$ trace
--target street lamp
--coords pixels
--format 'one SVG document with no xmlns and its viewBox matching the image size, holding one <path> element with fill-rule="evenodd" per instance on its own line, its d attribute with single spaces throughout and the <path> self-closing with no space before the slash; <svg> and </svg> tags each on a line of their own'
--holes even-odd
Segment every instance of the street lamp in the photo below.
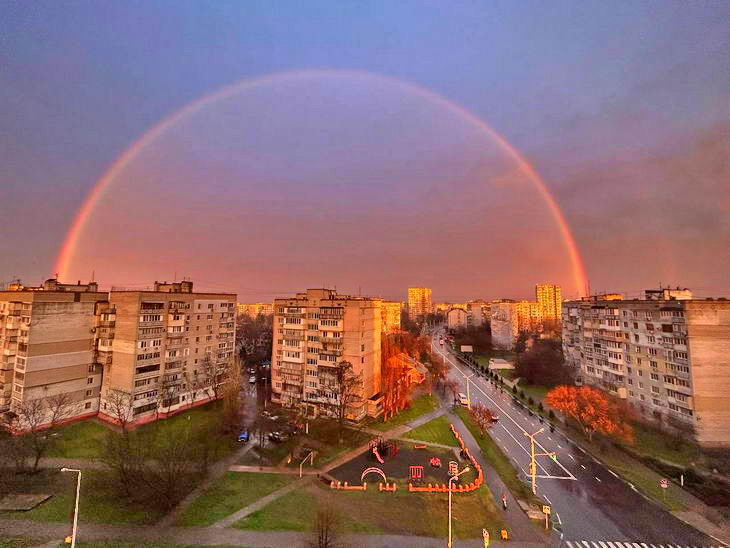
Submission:
<svg viewBox="0 0 730 548">
<path fill-rule="evenodd" d="M 556 456 L 555 452 L 535 453 L 535 436 L 543 432 L 544 431 L 544 427 L 532 434 L 524 432 L 524 435 L 530 438 L 530 457 L 531 457 L 529 470 L 531 477 L 531 485 L 533 494 L 536 494 L 536 457 L 541 456 L 549 456 L 555 460 L 556 460 Z"/>
<path fill-rule="evenodd" d="M 452 548 L 452 482 L 465 472 L 469 471 L 469 467 L 467 466 L 460 472 L 450 478 L 448 484 L 449 489 L 448 502 L 449 520 L 448 541 L 447 548 Z"/>
<path fill-rule="evenodd" d="M 77 532 L 78 512 L 80 492 L 81 470 L 77 469 L 72 469 L 63 467 L 65 468 L 61 468 L 61 472 L 73 472 L 78 474 L 77 479 L 76 493 L 74 515 L 71 542 L 71 548 L 75 548 Z"/>
<path fill-rule="evenodd" d="M 467 389 L 467 406 L 470 411 L 471 409 L 470 388 L 470 378 L 477 374 L 476 373 L 476 372 L 468 376 L 464 375 L 465 379 L 466 379 Z"/>
</svg>

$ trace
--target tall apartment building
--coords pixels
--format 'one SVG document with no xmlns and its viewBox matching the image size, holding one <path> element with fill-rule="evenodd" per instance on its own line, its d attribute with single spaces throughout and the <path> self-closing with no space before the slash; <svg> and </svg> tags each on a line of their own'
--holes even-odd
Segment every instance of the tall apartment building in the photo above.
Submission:
<svg viewBox="0 0 730 548">
<path fill-rule="evenodd" d="M 627 401 L 643 419 L 667 426 L 669 417 L 695 428 L 697 441 L 702 445 L 716 447 L 730 447 L 730 408 L 727 404 L 727 395 L 730 391 L 730 302 L 725 300 L 693 299 L 689 290 L 646 290 L 644 299 L 619 300 L 594 297 L 563 303 L 563 350 L 567 364 L 573 365 L 584 383 L 597 386 Z"/>
<path fill-rule="evenodd" d="M 432 295 L 432 291 L 430 288 L 420 287 L 408 288 L 408 312 L 410 320 L 417 320 L 423 318 L 424 316 L 433 312 Z"/>
<path fill-rule="evenodd" d="M 188 407 L 210 400 L 214 394 L 212 382 L 224 382 L 227 370 L 234 360 L 236 294 L 194 293 L 191 281 L 170 284 L 155 282 L 153 291 L 110 291 L 107 304 L 100 305 L 100 327 L 108 325 L 109 332 L 97 341 L 104 369 L 99 417 L 111 421 L 109 401 L 114 392 L 130 395 L 133 402 L 133 419 L 135 423 L 143 423 Z"/>
<path fill-rule="evenodd" d="M 291 298 L 279 298 L 274 300 L 274 336 L 272 354 L 272 401 L 289 406 L 303 406 L 308 415 L 313 416 L 332 414 L 338 402 L 336 382 L 337 365 L 344 360 L 352 364 L 355 374 L 361 374 L 363 381 L 361 397 L 363 404 L 349 411 L 348 416 L 356 421 L 367 415 L 376 416 L 381 413 L 381 336 L 382 326 L 381 300 L 341 295 L 330 289 L 310 289 Z"/>
<path fill-rule="evenodd" d="M 255 318 L 259 315 L 269 315 L 273 314 L 273 303 L 255 303 L 251 304 L 237 303 L 236 310 L 238 315 L 246 315 L 252 318 Z"/>
<path fill-rule="evenodd" d="M 466 311 L 460 308 L 453 308 L 446 313 L 447 325 L 450 330 L 455 329 L 459 329 L 467 327 L 468 323 L 468 316 Z"/>
<path fill-rule="evenodd" d="M 0 412 L 14 412 L 25 402 L 65 394 L 70 405 L 64 418 L 69 419 L 95 415 L 98 409 L 101 380 L 101 369 L 96 362 L 95 347 L 96 306 L 107 298 L 106 293 L 98 292 L 97 284 L 60 284 L 54 278 L 37 287 L 26 287 L 19 283 L 11 284 L 11 290 L 0 292 Z M 51 420 L 49 416 L 39 421 L 43 423 Z"/>
<path fill-rule="evenodd" d="M 466 308 L 468 317 L 468 325 L 474 327 L 480 327 L 488 322 L 491 314 L 490 305 L 484 301 L 480 300 L 470 301 L 466 304 Z"/>
<path fill-rule="evenodd" d="M 540 308 L 538 302 L 528 301 L 509 301 L 504 299 L 499 302 L 494 302 L 490 305 L 491 315 L 490 321 L 491 325 L 492 341 L 496 348 L 509 350 L 513 348 L 518 336 L 521 331 L 530 331 L 538 329 L 541 323 Z"/>
<path fill-rule="evenodd" d="M 539 313 L 542 320 L 555 320 L 559 321 L 561 317 L 562 294 L 560 285 L 550 284 L 537 284 L 535 287 L 536 300 L 539 304 Z"/>
<path fill-rule="evenodd" d="M 383 300 L 381 303 L 381 328 L 383 333 L 391 333 L 400 331 L 401 327 L 401 315 L 403 303 L 396 301 L 389 301 Z"/>
</svg>

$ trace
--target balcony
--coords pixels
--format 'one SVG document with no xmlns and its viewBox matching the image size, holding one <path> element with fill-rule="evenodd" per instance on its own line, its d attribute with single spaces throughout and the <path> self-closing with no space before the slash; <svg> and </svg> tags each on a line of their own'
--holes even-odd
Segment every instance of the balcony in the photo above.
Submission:
<svg viewBox="0 0 730 548">
<path fill-rule="evenodd" d="M 322 310 L 319 314 L 319 318 L 322 319 L 330 319 L 339 320 L 343 319 L 344 315 L 344 311 L 332 311 L 322 312 Z"/>
<path fill-rule="evenodd" d="M 169 305 L 169 310 L 185 310 L 190 309 L 190 305 L 189 303 L 179 302 L 170 302 Z"/>
</svg>

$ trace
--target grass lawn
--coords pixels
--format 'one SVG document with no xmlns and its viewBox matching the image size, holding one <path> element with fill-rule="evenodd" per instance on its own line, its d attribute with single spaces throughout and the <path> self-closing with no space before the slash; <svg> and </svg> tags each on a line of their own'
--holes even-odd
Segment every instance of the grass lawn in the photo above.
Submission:
<svg viewBox="0 0 730 548">
<path fill-rule="evenodd" d="M 330 491 L 326 486 L 316 483 L 293 491 L 233 525 L 239 529 L 309 531 L 315 518 L 318 504 L 329 499 L 338 508 L 344 509 L 342 526 L 346 533 L 393 534 L 432 536 L 444 537 L 448 529 L 448 494 L 434 494 L 410 493 L 400 485 L 395 493 L 380 492 L 375 489 L 359 492 Z M 487 528 L 494 539 L 504 524 L 487 488 L 482 488 L 473 493 L 454 495 L 453 505 L 454 519 L 453 524 L 456 538 L 481 538 L 482 528 Z"/>
<path fill-rule="evenodd" d="M 99 541 L 77 541 L 76 546 L 80 548 L 198 548 L 199 545 L 185 545 L 173 544 L 162 542 L 150 542 L 131 540 L 101 540 Z M 210 548 L 245 548 L 238 545 L 206 545 Z M 70 544 L 61 543 L 58 548 L 68 548 Z M 0 548 L 2 548 L 2 544 L 0 542 Z"/>
<path fill-rule="evenodd" d="M 341 444 L 339 440 L 339 426 L 337 422 L 332 420 L 321 420 L 311 422 L 308 435 L 303 437 L 303 446 L 314 445 L 317 451 L 315 459 L 315 466 L 321 466 L 335 459 L 347 451 L 366 444 L 373 436 L 356 428 L 344 428 Z M 296 459 L 290 464 L 293 466 L 298 466 L 301 459 Z M 308 444 L 307 439 L 311 439 L 314 443 Z"/>
<path fill-rule="evenodd" d="M 504 369 L 496 369 L 495 372 L 499 375 L 507 380 L 511 381 L 515 380 L 516 376 L 516 374 L 514 370 Z"/>
<path fill-rule="evenodd" d="M 688 442 L 678 444 L 674 443 L 672 437 L 666 434 L 638 423 L 632 424 L 635 434 L 635 444 L 627 449 L 637 454 L 643 456 L 656 458 L 677 464 L 685 467 L 695 463 L 702 463 L 703 457 L 698 446 Z"/>
<path fill-rule="evenodd" d="M 403 437 L 411 439 L 458 447 L 458 443 L 455 438 L 450 429 L 450 421 L 446 415 L 442 415 L 420 426 L 405 433 Z"/>
<path fill-rule="evenodd" d="M 0 548 L 30 548 L 44 543 L 42 540 L 29 538 L 11 537 L 6 537 L 0 536 Z"/>
<path fill-rule="evenodd" d="M 367 425 L 371 428 L 382 431 L 386 431 L 414 420 L 422 415 L 433 411 L 438 408 L 438 399 L 434 396 L 424 395 L 412 401 L 410 407 L 403 410 L 386 422 L 377 422 Z"/>
<path fill-rule="evenodd" d="M 518 386 L 518 391 L 524 391 L 526 398 L 532 397 L 535 402 L 535 405 L 543 401 L 546 395 L 552 388 L 538 385 L 523 385 L 521 382 Z"/>
<path fill-rule="evenodd" d="M 83 471 L 81 486 L 81 494 L 79 510 L 79 521 L 90 523 L 133 524 L 146 524 L 153 523 L 161 517 L 159 513 L 151 510 L 143 505 L 128 504 L 111 489 L 107 473 L 99 470 Z M 75 497 L 76 475 L 62 473 L 56 470 L 46 469 L 30 478 L 26 488 L 19 488 L 14 492 L 47 493 L 53 495 L 50 499 L 30 511 L 22 512 L 1 512 L 0 517 L 12 519 L 25 519 L 43 522 L 70 522 Z"/>
<path fill-rule="evenodd" d="M 295 476 L 280 474 L 237 472 L 227 472 L 189 506 L 184 511 L 177 520 L 176 525 L 183 526 L 206 526 L 218 521 L 295 480 Z"/>
<path fill-rule="evenodd" d="M 84 458 L 95 458 L 100 456 L 104 438 L 112 430 L 91 420 L 85 420 L 59 428 L 58 442 L 49 451 L 47 457 Z M 207 426 L 220 420 L 221 407 L 217 401 L 218 405 L 208 404 L 191 409 L 174 416 L 143 425 L 135 430 L 141 434 L 150 435 L 179 432 L 190 424 L 194 426 Z M 215 458 L 220 458 L 233 452 L 237 445 L 232 436 L 231 439 L 220 439 L 216 444 L 217 453 Z"/>
<path fill-rule="evenodd" d="M 519 479 L 517 471 L 512 463 L 492 439 L 489 435 L 483 436 L 472 420 L 467 409 L 462 407 L 457 407 L 455 412 L 463 421 L 478 443 L 483 454 L 490 466 L 496 471 L 515 497 L 528 502 L 539 503 L 539 499 L 534 495 L 529 487 Z"/>
</svg>

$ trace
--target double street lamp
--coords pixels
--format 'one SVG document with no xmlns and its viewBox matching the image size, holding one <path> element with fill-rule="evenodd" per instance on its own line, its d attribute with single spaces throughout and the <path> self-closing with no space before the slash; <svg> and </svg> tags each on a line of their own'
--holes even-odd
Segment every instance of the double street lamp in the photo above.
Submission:
<svg viewBox="0 0 730 548">
<path fill-rule="evenodd" d="M 455 480 L 461 475 L 466 472 L 469 471 L 469 467 L 467 466 L 460 472 L 453 476 L 449 478 L 448 487 L 448 505 L 449 517 L 448 542 L 447 547 L 452 548 L 452 487 L 453 489 L 452 482 Z"/>
<path fill-rule="evenodd" d="M 72 472 L 78 474 L 77 479 L 76 491 L 75 504 L 73 524 L 71 540 L 71 548 L 75 548 L 76 542 L 77 531 L 78 517 L 78 513 L 80 492 L 81 470 L 79 469 L 72 469 L 63 467 L 65 468 L 61 468 L 61 472 Z"/>
</svg>

